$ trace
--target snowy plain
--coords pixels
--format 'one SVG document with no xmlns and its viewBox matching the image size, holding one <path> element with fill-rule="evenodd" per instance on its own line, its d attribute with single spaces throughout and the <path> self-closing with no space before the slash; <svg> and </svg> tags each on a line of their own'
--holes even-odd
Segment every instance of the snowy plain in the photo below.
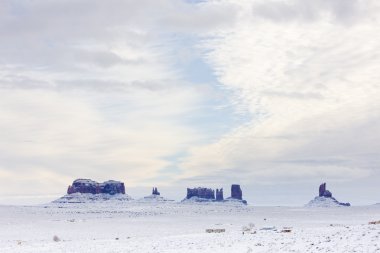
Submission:
<svg viewBox="0 0 380 253">
<path fill-rule="evenodd" d="M 380 206 L 312 208 L 300 207 L 260 207 L 237 204 L 156 202 L 142 201 L 104 201 L 99 203 L 62 204 L 58 203 L 30 206 L 0 206 L 0 252 L 126 252 L 380 252 L 380 224 L 369 225 L 370 221 L 380 220 Z M 206 229 L 219 229 L 225 229 L 224 233 L 206 233 Z M 282 232 L 283 228 L 288 228 L 290 232 Z"/>
</svg>

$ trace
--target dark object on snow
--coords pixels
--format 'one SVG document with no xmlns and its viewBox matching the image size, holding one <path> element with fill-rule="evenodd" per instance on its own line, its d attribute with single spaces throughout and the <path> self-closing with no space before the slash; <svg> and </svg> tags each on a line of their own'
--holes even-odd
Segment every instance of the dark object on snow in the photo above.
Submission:
<svg viewBox="0 0 380 253">
<path fill-rule="evenodd" d="M 206 199 L 214 200 L 215 198 L 215 191 L 209 188 L 197 187 L 199 188 L 187 188 L 187 194 L 186 198 L 189 199 L 193 197 L 196 197 Z"/>
<path fill-rule="evenodd" d="M 283 230 L 282 228 L 281 233 L 291 233 L 292 231 L 292 227 L 283 227 Z"/>
<path fill-rule="evenodd" d="M 116 194 L 125 194 L 125 187 L 123 182 L 111 180 L 101 183 L 88 179 L 76 179 L 73 183 L 73 184 L 69 186 L 67 192 L 68 194 L 79 193 L 83 193 L 102 194 L 100 193 L 113 195 Z"/>
<path fill-rule="evenodd" d="M 158 192 L 157 187 L 155 188 L 153 188 L 152 193 L 152 195 L 160 195 L 160 192 Z"/>
<path fill-rule="evenodd" d="M 56 242 L 62 241 L 61 240 L 58 236 L 54 235 L 53 237 L 53 241 Z"/>
<path fill-rule="evenodd" d="M 223 188 L 219 189 L 216 189 L 216 201 L 222 201 L 224 200 L 223 193 Z"/>
<path fill-rule="evenodd" d="M 226 231 L 223 227 L 223 229 L 216 228 L 218 229 L 206 229 L 206 233 L 224 233 Z"/>
</svg>

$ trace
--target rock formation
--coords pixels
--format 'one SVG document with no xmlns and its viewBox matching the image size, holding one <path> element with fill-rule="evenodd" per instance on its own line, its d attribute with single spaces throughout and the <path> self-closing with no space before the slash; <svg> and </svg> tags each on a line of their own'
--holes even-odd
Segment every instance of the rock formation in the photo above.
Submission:
<svg viewBox="0 0 380 253">
<path fill-rule="evenodd" d="M 342 203 L 338 201 L 333 197 L 331 192 L 330 191 L 326 189 L 326 183 L 324 183 L 319 186 L 319 195 L 309 202 L 306 206 L 309 207 L 325 207 L 344 206 L 350 206 L 350 203 Z"/>
<path fill-rule="evenodd" d="M 247 204 L 247 201 L 242 199 L 242 191 L 240 187 L 240 185 L 236 184 L 232 184 L 231 187 L 231 197 L 227 198 L 226 201 L 229 201 L 240 202 L 244 204 Z"/>
<path fill-rule="evenodd" d="M 332 193 L 326 189 L 326 183 L 324 183 L 320 185 L 319 190 L 319 197 L 323 197 L 330 198 L 332 197 Z"/>
<path fill-rule="evenodd" d="M 76 179 L 73 183 L 73 184 L 68 187 L 67 194 L 80 193 L 102 194 L 108 194 L 112 195 L 117 194 L 125 194 L 125 187 L 123 182 L 111 180 L 101 183 L 99 183 L 89 179 Z"/>
<path fill-rule="evenodd" d="M 61 204 L 96 203 L 105 201 L 118 202 L 129 201 L 133 199 L 129 195 L 125 194 L 125 187 L 123 182 L 111 180 L 101 183 L 88 179 L 76 179 L 73 184 L 69 186 L 66 195 L 52 202 L 52 203 Z"/>
<path fill-rule="evenodd" d="M 222 201 L 224 200 L 223 193 L 223 188 L 219 189 L 216 189 L 216 194 L 215 198 L 216 196 L 216 201 Z"/>
<path fill-rule="evenodd" d="M 231 186 L 231 198 L 236 199 L 242 200 L 242 191 L 240 187 L 240 185 L 234 184 L 232 185 Z"/>
<path fill-rule="evenodd" d="M 157 187 L 155 188 L 153 188 L 152 193 L 152 195 L 160 195 L 160 192 L 158 192 Z"/>
<path fill-rule="evenodd" d="M 231 187 L 231 197 L 224 199 L 223 192 L 223 188 L 218 189 L 218 188 L 214 191 L 213 189 L 209 188 L 200 187 L 196 188 L 187 188 L 187 195 L 183 202 L 193 201 L 198 202 L 221 202 L 238 203 L 247 204 L 247 201 L 242 199 L 242 191 L 240 187 L 240 185 L 234 184 Z"/>
<path fill-rule="evenodd" d="M 215 191 L 209 188 L 197 187 L 199 188 L 187 188 L 187 194 L 186 198 L 189 199 L 193 197 L 197 197 L 203 199 L 215 200 Z"/>
<path fill-rule="evenodd" d="M 174 202 L 174 200 L 168 199 L 162 196 L 160 196 L 160 191 L 159 193 L 157 187 L 153 187 L 152 192 L 152 194 L 148 196 L 146 196 L 142 198 L 137 200 L 139 202 Z"/>
</svg>

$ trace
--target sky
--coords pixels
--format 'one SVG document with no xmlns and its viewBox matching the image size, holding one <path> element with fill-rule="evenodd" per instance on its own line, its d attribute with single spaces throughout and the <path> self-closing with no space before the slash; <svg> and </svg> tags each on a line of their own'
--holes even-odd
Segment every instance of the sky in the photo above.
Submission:
<svg viewBox="0 0 380 253">
<path fill-rule="evenodd" d="M 178 200 L 186 196 L 186 187 L 223 187 L 227 198 L 230 185 L 236 183 L 242 186 L 244 198 L 254 205 L 303 205 L 316 196 L 319 184 L 324 182 L 338 200 L 356 205 L 380 203 L 380 2 L 376 0 L 238 0 L 187 1 L 183 0 L 58 0 L 2 0 L 0 8 L 0 204 L 40 203 L 50 201 L 64 194 L 68 185 L 77 178 L 89 178 L 101 182 L 111 179 L 123 181 L 129 194 L 136 198 L 148 195 L 155 185 L 164 196 Z"/>
</svg>

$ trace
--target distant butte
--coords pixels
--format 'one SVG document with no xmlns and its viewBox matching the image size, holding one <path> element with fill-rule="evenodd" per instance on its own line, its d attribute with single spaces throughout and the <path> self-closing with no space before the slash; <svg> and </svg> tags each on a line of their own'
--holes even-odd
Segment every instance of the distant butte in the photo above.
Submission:
<svg viewBox="0 0 380 253">
<path fill-rule="evenodd" d="M 76 179 L 73 183 L 73 184 L 68 187 L 67 194 L 80 193 L 104 194 L 108 194 L 112 195 L 117 194 L 125 194 L 125 187 L 123 182 L 111 180 L 101 183 L 88 179 Z"/>
<path fill-rule="evenodd" d="M 209 202 L 235 202 L 240 203 L 247 204 L 247 201 L 242 199 L 242 191 L 239 184 L 233 184 L 231 187 L 231 197 L 224 199 L 223 194 L 223 188 L 218 189 L 214 190 L 210 188 L 201 187 L 195 188 L 187 188 L 187 193 L 186 198 L 182 201 Z"/>
<path fill-rule="evenodd" d="M 326 183 L 322 183 L 319 187 L 319 193 L 317 197 L 316 197 L 312 200 L 305 206 L 310 207 L 325 207 L 344 206 L 350 206 L 350 203 L 342 203 L 338 201 L 333 197 L 331 192 L 330 191 L 326 189 Z"/>
</svg>

